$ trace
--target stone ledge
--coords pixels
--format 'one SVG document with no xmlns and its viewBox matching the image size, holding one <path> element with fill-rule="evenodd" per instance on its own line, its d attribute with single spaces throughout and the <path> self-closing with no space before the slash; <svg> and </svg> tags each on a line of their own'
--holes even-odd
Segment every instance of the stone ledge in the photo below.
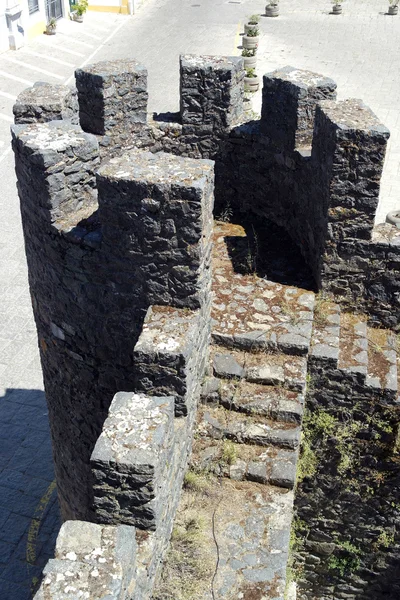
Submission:
<svg viewBox="0 0 400 600">
<path fill-rule="evenodd" d="M 121 523 L 154 529 L 162 510 L 164 491 L 168 478 L 167 471 L 173 449 L 173 438 L 174 432 L 173 417 L 174 397 L 148 397 L 144 395 L 120 392 L 115 397 L 110 407 L 109 414 L 91 457 L 91 465 L 94 482 L 94 508 L 99 521 L 111 524 Z"/>
<path fill-rule="evenodd" d="M 34 600 L 61 600 L 66 599 L 99 600 L 109 598 L 118 598 L 122 600 L 131 596 L 134 588 L 134 582 L 136 570 L 136 540 L 134 528 L 125 526 L 112 527 L 79 521 L 68 521 L 63 524 L 57 539 L 56 552 L 56 558 L 49 560 L 44 570 L 44 579 L 40 589 L 36 595 Z"/>
</svg>

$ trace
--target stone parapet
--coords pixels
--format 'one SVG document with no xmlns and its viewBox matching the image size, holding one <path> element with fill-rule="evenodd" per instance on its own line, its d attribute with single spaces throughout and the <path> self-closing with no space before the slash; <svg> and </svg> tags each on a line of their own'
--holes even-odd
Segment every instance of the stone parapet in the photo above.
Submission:
<svg viewBox="0 0 400 600">
<path fill-rule="evenodd" d="M 328 255 L 331 246 L 341 241 L 350 239 L 361 240 L 371 240 L 375 214 L 379 199 L 380 181 L 389 133 L 370 109 L 361 100 L 349 99 L 337 103 L 329 101 L 321 102 L 317 109 L 313 148 L 312 162 L 315 170 L 319 170 L 320 180 L 314 193 L 318 194 L 320 203 L 326 197 L 328 226 L 327 237 L 327 249 Z"/>
<path fill-rule="evenodd" d="M 299 557 L 305 573 L 303 590 L 325 598 L 385 598 L 385 590 L 374 577 L 382 562 L 389 572 L 397 557 L 396 518 L 398 433 L 398 395 L 394 335 L 378 330 L 368 333 L 367 322 L 399 328 L 400 304 L 398 235 L 391 226 L 372 230 L 388 133 L 369 109 L 356 99 L 334 103 L 336 84 L 323 76 L 289 67 L 265 76 L 262 119 L 244 123 L 242 57 L 181 57 L 181 108 L 178 122 L 147 121 L 146 69 L 133 60 L 111 61 L 76 71 L 81 127 L 74 125 L 74 94 L 61 86 L 36 87 L 21 96 L 15 108 L 16 119 L 48 122 L 13 126 L 13 139 L 31 291 L 50 417 L 58 491 L 63 518 L 102 522 L 78 535 L 71 525 L 61 532 L 56 559 L 48 564 L 38 600 L 68 597 L 64 583 L 70 578 L 78 597 L 102 598 L 105 590 L 115 600 L 147 600 L 168 544 L 192 441 L 201 382 L 206 371 L 210 331 L 212 222 L 215 165 L 217 211 L 250 213 L 257 220 L 269 219 L 285 228 L 310 267 L 319 288 L 337 296 L 346 308 L 368 309 L 364 320 L 354 323 L 331 306 L 327 319 L 313 316 L 313 296 L 289 291 L 281 297 L 282 284 L 253 286 L 260 262 L 248 245 L 245 261 L 252 273 L 246 286 L 240 285 L 243 256 L 235 251 L 238 231 L 215 238 L 217 250 L 224 236 L 232 272 L 224 270 L 222 255 L 215 257 L 217 314 L 213 313 L 214 340 L 229 347 L 229 353 L 212 353 L 214 379 L 226 376 L 228 383 L 213 389 L 211 396 L 222 404 L 206 420 L 211 439 L 249 446 L 277 446 L 279 451 L 255 462 L 252 451 L 232 471 L 232 477 L 293 488 L 306 381 L 309 385 L 305 434 L 310 436 L 310 449 L 320 462 L 297 488 L 299 518 L 312 524 Z M 369 551 L 368 540 L 361 538 L 353 516 L 362 521 L 362 532 L 373 523 L 374 558 L 358 558 Z M 354 592 L 344 570 L 343 559 L 361 568 Z M 255 386 L 277 386 L 272 396 L 254 399 Z M 83 541 L 84 536 L 95 542 L 105 563 Z M 222 414 L 246 412 L 232 423 Z M 285 540 L 285 554 L 278 563 L 282 571 L 287 560 Z M 328 566 L 322 562 L 325 555 L 334 557 Z M 353 489 L 343 487 L 346 474 Z M 268 348 L 267 365 L 260 349 Z M 260 248 L 254 228 L 256 255 Z M 241 354 L 254 349 L 251 359 Z"/>
<path fill-rule="evenodd" d="M 196 161 L 162 153 L 156 155 L 133 150 L 104 164 L 98 172 L 97 181 L 99 192 L 99 217 L 103 224 L 103 243 L 115 257 L 116 267 L 127 269 L 127 257 L 134 266 L 135 279 L 143 285 L 143 294 L 150 304 L 160 304 L 198 308 L 204 303 L 204 296 L 210 285 L 210 262 L 213 198 L 213 163 L 209 161 Z"/>
<path fill-rule="evenodd" d="M 271 144 L 279 148 L 291 151 L 298 147 L 310 146 L 312 141 L 314 126 L 314 117 L 317 104 L 322 100 L 330 99 L 334 100 L 336 96 L 336 83 L 331 79 L 310 71 L 302 70 L 288 66 L 263 76 L 261 131 L 269 137 Z"/>
<path fill-rule="evenodd" d="M 192 147 L 192 152 L 199 151 L 203 158 L 209 158 L 214 155 L 218 145 L 218 138 L 227 134 L 230 128 L 242 117 L 243 109 L 243 95 L 244 65 L 242 57 L 199 56 L 189 55 L 181 55 L 180 60 L 180 115 L 183 128 L 183 134 L 189 136 L 188 140 Z"/>
<path fill-rule="evenodd" d="M 130 394 L 121 392 L 115 396 L 91 457 L 91 465 L 94 484 L 94 508 L 97 520 L 102 523 L 135 525 L 143 529 L 157 529 L 165 500 L 165 487 L 169 475 L 168 468 L 171 463 L 174 429 L 173 423 L 174 413 L 174 399 L 170 397 L 147 397 L 141 394 Z"/>
<path fill-rule="evenodd" d="M 63 85 L 59 85 L 42 82 L 36 82 L 33 87 L 27 89 L 20 93 L 13 107 L 13 111 L 16 124 L 46 122 L 57 120 L 69 120 L 77 125 L 79 120 L 77 94 L 76 90 Z"/>
<path fill-rule="evenodd" d="M 14 146 L 34 310 L 37 325 L 46 393 L 49 406 L 59 497 L 64 518 L 92 519 L 93 499 L 89 483 L 90 455 L 99 436 L 112 399 L 119 390 L 135 391 L 138 380 L 133 363 L 133 349 L 138 339 L 148 306 L 153 303 L 198 308 L 205 318 L 209 309 L 210 265 L 213 194 L 213 163 L 134 151 L 103 166 L 97 176 L 98 190 L 94 173 L 99 164 L 97 139 L 69 122 L 14 126 Z"/>
<path fill-rule="evenodd" d="M 170 307 L 152 306 L 148 311 L 143 326 L 142 332 L 134 350 L 134 363 L 137 376 L 137 389 L 153 395 L 175 395 L 175 413 L 179 415 L 194 414 L 198 397 L 199 375 L 204 373 L 210 335 L 209 312 L 210 308 L 207 304 L 202 311 L 191 312 L 186 309 L 181 310 Z"/>
<path fill-rule="evenodd" d="M 132 597 L 135 587 L 136 563 L 137 547 L 135 533 L 135 528 L 121 525 L 117 527 L 105 526 L 79 521 L 67 521 L 61 528 L 57 539 L 55 559 L 49 560 L 44 570 L 44 577 L 41 587 L 35 596 L 35 600 L 58 600 L 72 598 L 102 599 L 111 598 L 122 600 L 127 600 Z"/>
<path fill-rule="evenodd" d="M 147 86 L 147 69 L 137 61 L 130 59 L 123 60 L 105 61 L 86 66 L 76 70 L 75 74 L 78 93 L 80 124 L 84 130 L 101 136 L 100 144 L 110 149 L 133 145 L 132 138 L 135 134 L 147 121 L 147 103 L 148 99 Z"/>
</svg>

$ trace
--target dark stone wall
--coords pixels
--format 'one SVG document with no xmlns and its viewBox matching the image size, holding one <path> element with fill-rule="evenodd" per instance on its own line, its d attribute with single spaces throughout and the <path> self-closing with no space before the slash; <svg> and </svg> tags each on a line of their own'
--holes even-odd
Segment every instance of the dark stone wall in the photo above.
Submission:
<svg viewBox="0 0 400 600">
<path fill-rule="evenodd" d="M 146 124 L 148 95 L 147 90 L 147 69 L 137 61 L 130 59 L 124 60 L 104 61 L 75 70 L 76 85 L 78 93 L 79 107 L 79 116 L 81 127 L 86 131 L 101 136 L 99 140 L 101 151 L 104 156 L 112 150 L 116 152 L 121 148 L 128 145 L 130 138 Z"/>
<path fill-rule="evenodd" d="M 133 350 L 140 333 L 147 308 L 153 303 L 196 308 L 205 304 L 210 286 L 210 241 L 213 200 L 213 170 L 211 161 L 196 161 L 163 154 L 157 155 L 132 151 L 100 168 L 98 176 L 99 201 L 97 205 L 95 172 L 99 165 L 98 143 L 95 137 L 68 123 L 51 122 L 47 124 L 15 126 L 13 133 L 19 191 L 31 290 L 39 340 L 46 393 L 49 409 L 60 503 L 64 518 L 93 519 L 89 463 L 90 455 L 99 436 L 113 396 L 120 390 L 135 391 L 137 383 L 133 360 Z"/>
<path fill-rule="evenodd" d="M 231 208 L 272 220 L 286 228 L 312 269 L 318 286 L 348 307 L 366 311 L 372 323 L 399 328 L 399 235 L 390 226 L 372 230 L 388 133 L 369 109 L 357 100 L 334 103 L 335 83 L 318 75 L 289 68 L 265 76 L 261 121 L 246 122 L 242 112 L 242 58 L 188 57 L 181 58 L 181 122 L 146 121 L 146 70 L 132 60 L 96 65 L 77 72 L 81 125 L 94 136 L 66 121 L 14 127 L 13 138 L 30 282 L 50 415 L 59 494 L 64 518 L 99 519 L 117 524 L 137 513 L 131 523 L 161 530 L 157 548 L 165 548 L 190 446 L 199 381 L 204 368 L 209 329 L 210 263 L 213 196 L 213 163 L 191 158 L 213 158 L 216 162 L 217 211 Z M 356 599 L 395 598 L 399 591 L 396 563 L 398 554 L 398 409 L 393 394 L 370 390 L 358 375 L 344 375 L 332 361 L 310 360 L 310 390 L 305 428 L 315 471 L 303 477 L 298 489 L 298 518 L 304 544 L 297 552 L 301 571 L 301 593 L 305 597 Z M 112 397 L 120 391 L 146 393 L 144 404 L 168 401 L 178 419 L 162 430 L 163 452 L 158 451 L 160 439 L 153 443 L 157 466 L 148 480 L 136 480 L 135 459 L 125 464 L 104 441 L 113 427 Z M 45 111 L 51 91 L 21 104 L 15 115 L 19 120 L 64 118 L 63 90 L 59 108 Z M 169 320 L 155 304 L 197 312 L 195 327 L 179 349 L 170 344 L 168 320 L 177 330 L 191 319 L 179 313 Z M 154 574 L 161 551 L 156 550 L 149 563 Z M 133 395 L 122 396 L 130 411 Z M 186 158 L 155 153 L 163 149 Z M 109 159 L 99 168 L 100 155 Z M 126 446 L 123 435 L 118 452 Z"/>
<path fill-rule="evenodd" d="M 132 60 L 104 62 L 78 70 L 76 75 L 82 128 L 98 135 L 101 156 L 117 156 L 121 149 L 137 147 L 155 152 L 162 150 L 178 155 L 216 160 L 216 215 L 234 209 L 268 218 L 286 229 L 302 253 L 313 274 L 318 288 L 340 300 L 346 306 L 368 312 L 372 323 L 398 329 L 400 306 L 396 231 L 392 228 L 385 240 L 373 230 L 373 221 L 379 197 L 380 179 L 389 132 L 361 101 L 349 100 L 336 103 L 336 83 L 318 74 L 287 67 L 264 76 L 262 120 L 247 122 L 243 112 L 243 60 L 238 57 L 199 57 L 188 55 L 181 57 L 181 110 L 175 121 L 168 122 L 169 115 L 158 115 L 153 122 L 146 119 L 147 96 L 145 68 Z M 35 113 L 44 121 L 49 114 L 47 99 L 39 95 L 28 107 L 22 96 L 18 103 L 18 119 L 31 119 Z"/>
<path fill-rule="evenodd" d="M 400 593 L 399 546 L 400 507 L 399 503 L 400 483 L 400 452 L 398 426 L 400 410 L 393 392 L 383 390 L 379 392 L 368 387 L 361 374 L 346 374 L 328 361 L 313 359 L 309 365 L 309 388 L 303 426 L 303 439 L 300 471 L 301 477 L 296 490 L 294 529 L 295 572 L 298 579 L 298 600 L 326 599 L 360 600 L 397 599 Z"/>
<path fill-rule="evenodd" d="M 26 123 L 46 122 L 54 120 L 63 120 L 70 119 L 74 124 L 78 124 L 79 120 L 78 109 L 78 102 L 76 89 L 61 85 L 51 84 L 44 82 L 36 82 L 33 87 L 27 89 L 20 93 L 13 107 L 15 122 L 19 124 Z"/>
</svg>

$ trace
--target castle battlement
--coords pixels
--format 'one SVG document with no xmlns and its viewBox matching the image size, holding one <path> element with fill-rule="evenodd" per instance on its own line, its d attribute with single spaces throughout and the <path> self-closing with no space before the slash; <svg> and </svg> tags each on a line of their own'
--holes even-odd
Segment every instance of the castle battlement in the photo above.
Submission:
<svg viewBox="0 0 400 600">
<path fill-rule="evenodd" d="M 22 93 L 14 106 L 15 122 L 12 132 L 31 291 L 50 419 L 58 492 L 64 524 L 59 537 L 55 560 L 48 563 L 37 599 L 64 598 L 58 575 L 69 567 L 71 551 L 79 557 L 72 585 L 83 585 L 93 599 L 102 596 L 90 579 L 90 570 L 95 564 L 111 598 L 142 600 L 149 598 L 168 544 L 192 447 L 200 396 L 242 413 L 288 422 L 282 431 L 269 423 L 248 428 L 247 420 L 235 427 L 208 416 L 201 432 L 214 428 L 212 439 L 228 438 L 243 444 L 279 447 L 275 462 L 242 464 L 242 478 L 293 490 L 308 370 L 326 389 L 321 402 L 335 413 L 333 381 L 342 380 L 341 397 L 364 398 L 361 411 L 366 416 L 377 396 L 391 414 L 383 413 L 392 429 L 386 445 L 394 444 L 397 400 L 396 358 L 386 353 L 391 375 L 380 379 L 373 369 L 353 370 L 354 336 L 340 347 L 340 309 L 364 311 L 364 324 L 397 328 L 400 315 L 400 233 L 390 226 L 374 228 L 382 169 L 389 132 L 360 100 L 336 101 L 336 82 L 317 74 L 288 67 L 265 75 L 261 119 L 249 120 L 243 110 L 243 60 L 238 57 L 184 56 L 180 59 L 180 115 L 147 117 L 147 69 L 134 60 L 102 62 L 76 70 L 76 91 L 63 86 L 37 85 Z M 314 321 L 314 293 L 244 277 L 226 266 L 235 256 L 221 246 L 243 235 L 213 234 L 214 198 L 217 212 L 252 215 L 255 222 L 268 220 L 284 228 L 304 258 L 319 290 L 338 305 L 328 329 Z M 248 394 L 260 395 L 260 386 L 278 386 L 290 395 L 285 399 L 276 389 L 267 409 L 249 409 L 228 386 L 239 379 Z M 283 586 L 289 543 L 285 544 L 279 567 L 279 591 Z M 266 351 L 278 355 L 273 367 L 263 365 L 258 353 Z M 113 571 L 90 554 L 99 547 L 113 564 Z M 340 348 L 352 346 L 351 366 L 343 365 Z M 282 512 L 290 524 L 293 491 Z M 318 393 L 309 388 L 310 405 L 318 401 Z M 210 347 L 212 343 L 232 354 L 227 357 Z M 71 520 L 81 521 L 87 540 Z M 213 237 L 219 254 L 212 259 Z M 217 277 L 212 280 L 212 260 Z"/>
</svg>

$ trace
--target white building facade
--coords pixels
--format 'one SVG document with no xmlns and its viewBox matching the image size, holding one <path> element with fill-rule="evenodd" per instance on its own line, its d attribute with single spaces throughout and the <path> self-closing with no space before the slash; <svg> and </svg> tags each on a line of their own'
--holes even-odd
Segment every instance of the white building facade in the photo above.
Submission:
<svg viewBox="0 0 400 600">
<path fill-rule="evenodd" d="M 4 51 L 10 49 L 17 49 L 24 45 L 27 41 L 35 37 L 43 32 L 49 19 L 53 17 L 57 19 L 68 16 L 69 10 L 69 0 L 0 0 L 0 51 Z"/>
</svg>

